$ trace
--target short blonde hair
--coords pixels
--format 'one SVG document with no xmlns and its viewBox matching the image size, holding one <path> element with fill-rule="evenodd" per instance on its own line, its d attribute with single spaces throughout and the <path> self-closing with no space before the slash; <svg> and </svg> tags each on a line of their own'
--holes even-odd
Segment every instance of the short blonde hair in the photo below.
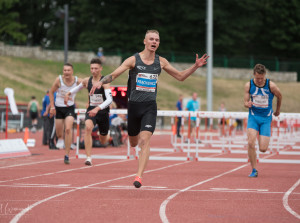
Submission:
<svg viewBox="0 0 300 223">
<path fill-rule="evenodd" d="M 145 38 L 147 34 L 150 33 L 155 33 L 159 35 L 159 32 L 156 30 L 147 30 L 147 33 L 146 31 Z"/>
</svg>

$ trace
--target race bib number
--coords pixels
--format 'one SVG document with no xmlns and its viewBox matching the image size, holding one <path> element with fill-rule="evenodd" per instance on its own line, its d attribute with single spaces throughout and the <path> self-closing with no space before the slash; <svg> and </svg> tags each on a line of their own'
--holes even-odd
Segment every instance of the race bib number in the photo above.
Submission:
<svg viewBox="0 0 300 223">
<path fill-rule="evenodd" d="M 60 90 L 58 94 L 57 93 L 57 97 L 59 97 L 64 98 L 68 91 Z"/>
<path fill-rule="evenodd" d="M 257 107 L 263 108 L 267 108 L 268 106 L 268 100 L 269 102 L 268 98 L 269 99 L 268 95 L 255 95 L 257 96 L 253 96 L 253 105 Z"/>
<path fill-rule="evenodd" d="M 90 96 L 90 105 L 93 106 L 97 106 L 103 103 L 103 98 L 102 94 L 92 94 L 94 95 Z"/>
<path fill-rule="evenodd" d="M 138 73 L 136 79 L 136 90 L 150 92 L 155 92 L 158 78 L 158 74 L 140 73 Z"/>
</svg>

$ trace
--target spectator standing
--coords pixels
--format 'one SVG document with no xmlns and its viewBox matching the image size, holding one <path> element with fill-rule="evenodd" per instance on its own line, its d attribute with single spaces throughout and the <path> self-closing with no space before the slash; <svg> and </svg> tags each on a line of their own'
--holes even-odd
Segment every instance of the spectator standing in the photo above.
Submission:
<svg viewBox="0 0 300 223">
<path fill-rule="evenodd" d="M 192 96 L 192 99 L 187 103 L 186 110 L 191 111 L 198 111 L 200 107 L 200 105 L 197 99 L 197 94 L 195 91 Z M 196 117 L 194 116 L 189 118 L 191 119 L 190 134 L 191 138 L 194 138 L 196 142 L 195 125 L 196 127 Z"/>
<path fill-rule="evenodd" d="M 57 148 L 55 143 L 54 141 L 56 138 L 56 133 L 55 122 L 55 118 L 54 116 L 50 117 L 50 103 L 47 107 L 46 112 L 48 113 L 49 121 L 49 149 L 60 149 L 58 148 Z M 56 93 L 58 92 L 54 92 L 54 102 L 56 99 Z"/>
<path fill-rule="evenodd" d="M 180 131 L 181 126 L 182 118 L 183 117 L 179 116 L 177 118 L 177 137 L 181 138 Z M 176 107 L 178 111 L 182 111 L 182 104 L 183 96 L 181 95 L 179 95 L 179 98 L 176 104 Z"/>
<path fill-rule="evenodd" d="M 106 58 L 105 57 L 103 52 L 103 48 L 101 47 L 98 48 L 97 57 L 101 58 L 100 59 L 102 64 L 105 63 Z"/>
<path fill-rule="evenodd" d="M 50 103 L 49 94 L 49 90 L 47 90 L 45 95 L 42 101 L 42 108 L 41 115 L 43 119 L 43 136 L 42 141 L 43 145 L 48 145 L 48 144 L 50 137 L 50 124 L 49 115 L 47 109 Z"/>
<path fill-rule="evenodd" d="M 30 102 L 28 103 L 27 110 L 27 117 L 30 117 L 31 121 L 31 132 L 35 133 L 37 131 L 38 117 L 40 117 L 39 111 L 40 109 L 38 101 L 37 101 L 35 96 L 32 96 Z"/>
<path fill-rule="evenodd" d="M 218 124 L 220 132 L 220 136 L 225 136 L 226 130 L 225 131 L 226 125 L 226 120 L 224 116 L 222 119 L 221 117 L 218 121 Z M 219 109 L 220 112 L 226 112 L 226 110 L 225 103 L 223 102 L 221 102 Z"/>
</svg>

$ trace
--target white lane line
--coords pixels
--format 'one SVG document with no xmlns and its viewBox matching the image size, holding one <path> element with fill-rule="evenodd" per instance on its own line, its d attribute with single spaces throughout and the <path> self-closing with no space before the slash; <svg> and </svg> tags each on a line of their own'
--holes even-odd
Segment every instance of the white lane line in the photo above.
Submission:
<svg viewBox="0 0 300 223">
<path fill-rule="evenodd" d="M 24 166 L 29 165 L 33 165 L 42 163 L 53 162 L 62 160 L 62 158 L 60 158 L 58 159 L 50 160 L 40 161 L 28 163 L 18 164 L 13 165 L 9 166 L 4 166 L 0 167 L 0 169 L 4 169 L 14 167 Z"/>
<path fill-rule="evenodd" d="M 251 164 L 249 163 L 243 165 L 229 171 L 223 173 L 216 176 L 203 181 L 199 182 L 198 183 L 185 188 L 175 193 L 170 196 L 165 200 L 163 202 L 160 207 L 159 213 L 160 215 L 160 217 L 163 223 L 169 223 L 169 221 L 166 215 L 166 207 L 169 202 L 175 197 L 179 194 L 187 191 L 194 187 L 198 186 L 205 183 L 221 177 L 228 174 L 236 171 L 249 165 Z M 277 154 L 272 154 L 267 156 L 266 156 L 262 159 L 266 159 L 275 155 Z"/>
<path fill-rule="evenodd" d="M 283 205 L 286 210 L 294 216 L 299 219 L 300 219 L 300 215 L 293 210 L 292 209 L 288 204 L 288 198 L 289 196 L 292 192 L 300 183 L 300 179 L 284 194 L 283 199 Z"/>
<path fill-rule="evenodd" d="M 53 185 L 55 184 L 51 185 L 52 184 L 46 185 L 48 184 L 42 185 L 43 184 L 39 185 L 29 185 L 23 184 L 25 185 L 21 184 L 20 185 L 18 184 L 13 184 L 11 185 L 0 185 L 0 187 L 17 188 L 54 188 L 52 189 L 57 188 L 66 188 L 68 189 L 73 188 L 71 189 L 77 188 L 76 186 L 72 186 L 70 185 L 66 186 L 62 184 L 63 185 L 57 184 L 59 185 Z"/>
<path fill-rule="evenodd" d="M 19 219 L 25 214 L 33 208 L 38 205 L 52 199 L 63 195 L 69 193 L 79 190 L 80 190 L 92 187 L 98 185 L 107 183 L 118 180 L 124 179 L 130 177 L 135 176 L 135 174 L 134 174 L 126 176 L 117 178 L 116 178 L 109 180 L 92 184 L 85 186 L 77 188 L 54 195 L 43 200 L 41 200 L 29 206 L 25 209 L 24 209 L 14 217 L 11 221 L 13 223 L 18 222 Z M 145 171 L 145 173 L 147 173 L 157 171 L 164 169 L 170 168 L 171 167 L 180 165 L 188 163 L 188 161 L 180 163 L 179 163 L 156 169 Z M 120 162 L 123 162 L 132 161 L 130 160 L 121 160 L 123 161 L 118 161 L 114 163 Z M 240 167 L 241 168 L 245 166 L 250 165 L 248 163 Z M 222 154 L 214 154 L 216 155 L 211 155 L 213 156 L 224 155 Z M 44 175 L 50 175 L 55 173 L 50 173 L 48 174 L 41 174 Z M 95 165 L 93 166 L 98 166 L 103 165 L 101 164 L 99 165 Z M 68 170 L 64 171 L 62 172 L 67 172 Z M 203 181 L 204 184 L 207 181 Z M 77 168 L 80 169 L 84 169 L 82 168 Z M 224 175 L 226 174 L 228 173 L 224 173 Z M 176 196 L 175 194 L 174 198 Z M 87 167 L 90 168 L 92 167 Z M 63 171 L 58 171 L 61 172 Z M 216 178 L 219 176 L 215 177 Z"/>
<path fill-rule="evenodd" d="M 0 183 L 10 182 L 20 180 L 28 179 L 37 177 L 46 176 L 57 174 L 69 172 L 74 171 L 80 170 L 88 168 L 92 168 L 98 166 L 102 166 L 112 164 L 123 162 L 129 161 L 127 160 L 120 160 L 111 162 L 105 163 L 103 163 L 91 166 L 85 166 L 83 167 L 70 169 L 58 171 L 56 172 L 52 172 L 36 175 L 35 175 L 19 178 L 4 181 L 0 181 Z"/>
<path fill-rule="evenodd" d="M 40 161 L 28 163 L 17 164 L 9 166 L 4 166 L 0 167 L 0 169 L 10 168 L 15 167 L 23 166 L 32 165 L 44 163 L 51 162 L 60 161 L 63 159 L 61 158 L 57 159 L 50 160 Z M 118 151 L 114 151 L 114 152 L 109 153 L 112 154 L 121 153 Z M 76 159 L 74 158 L 70 158 L 70 160 Z"/>
<path fill-rule="evenodd" d="M 134 176 L 136 175 L 134 174 L 126 176 L 117 178 L 116 178 L 109 180 L 96 183 L 81 187 L 77 188 L 54 195 L 43 200 L 41 200 L 29 206 L 25 209 L 24 209 L 14 217 L 11 221 L 11 223 L 15 223 L 18 222 L 19 219 L 29 211 L 40 204 L 52 199 L 75 191 L 93 187 L 94 186 L 111 182 L 123 179 Z M 161 170 L 176 166 L 181 165 L 188 163 L 189 162 L 183 162 L 179 163 L 163 167 L 151 170 L 145 171 L 145 173 L 147 173 Z M 240 169 L 250 164 L 246 164 L 237 168 L 222 174 L 215 177 L 213 178 L 221 177 L 219 176 L 224 175 L 230 172 L 237 171 L 235 170 Z M 208 179 L 208 180 L 200 182 L 200 184 L 203 183 L 210 181 L 210 179 Z M 193 186 L 189 187 L 188 186 L 187 190 L 193 187 Z M 129 160 L 123 160 L 123 162 L 127 161 L 131 161 Z M 180 189 L 179 193 L 184 191 Z M 216 156 L 218 155 L 214 155 L 212 156 Z M 176 196 L 175 194 L 174 198 Z"/>
<path fill-rule="evenodd" d="M 108 190 L 109 188 L 114 189 L 136 189 L 131 186 L 125 185 L 116 185 L 114 186 L 109 186 Z M 167 189 L 167 187 L 159 186 L 144 186 L 140 189 L 158 189 L 163 190 Z"/>
<path fill-rule="evenodd" d="M 195 190 L 190 190 L 186 192 L 202 192 L 223 193 L 246 193 L 265 194 L 284 194 L 287 192 L 265 191 L 251 191 L 229 190 L 223 190 L 203 189 L 199 190 L 193 189 Z M 0 185 L 0 187 L 17 188 L 49 188 L 58 189 L 56 188 L 62 189 L 60 188 L 69 189 L 77 189 L 81 187 L 79 186 L 64 186 L 63 184 L 53 185 L 30 185 L 14 184 L 12 185 Z M 86 189 L 95 190 L 137 190 L 134 187 L 126 185 L 119 185 L 119 186 L 97 187 L 90 187 Z M 160 186 L 144 186 L 138 190 L 157 191 L 172 191 L 177 192 L 181 189 L 173 188 L 168 188 Z M 292 194 L 296 195 L 300 195 L 299 191 Z M 291 199 L 294 200 L 300 200 L 300 198 L 294 198 L 296 199 Z"/>
<path fill-rule="evenodd" d="M 255 189 L 239 188 L 234 188 L 236 189 L 232 188 L 210 188 L 211 190 L 224 191 L 248 191 L 261 192 L 265 192 L 269 190 L 267 189 Z"/>
<path fill-rule="evenodd" d="M 159 214 L 161 219 L 163 223 L 169 223 L 169 221 L 166 215 L 166 207 L 169 202 L 170 201 L 174 198 L 179 194 L 189 190 L 192 188 L 200 185 L 218 178 L 233 172 L 245 167 L 250 164 L 245 164 L 229 171 L 223 173 L 216 176 L 203 181 L 202 181 L 190 186 L 178 191 L 170 196 L 165 200 L 162 203 L 160 207 Z"/>
<path fill-rule="evenodd" d="M 56 187 L 68 187 L 71 185 L 69 184 L 37 184 L 21 183 L 14 183 L 14 185 L 28 186 L 29 187 L 31 186 L 36 187 L 40 186 L 44 187 L 42 186 L 53 187 L 51 186 Z"/>
<path fill-rule="evenodd" d="M 86 186 L 80 187 L 67 191 L 51 196 L 45 199 L 39 201 L 31 205 L 24 209 L 16 215 L 14 217 L 10 222 L 13 223 L 15 223 L 19 221 L 21 217 L 35 207 L 54 198 L 79 190 L 85 189 L 90 187 L 102 184 L 109 183 L 113 181 L 121 180 L 127 178 L 135 176 L 137 174 L 132 174 L 130 175 L 129 175 L 112 179 L 92 184 Z M 152 172 L 161 170 L 176 166 L 181 165 L 186 163 L 188 162 L 182 162 L 184 163 L 179 163 L 151 170 L 147 171 L 144 172 Z M 127 161 L 129 160 L 124 160 Z"/>
<path fill-rule="evenodd" d="M 0 181 L 0 185 L 2 183 L 15 181 L 20 180 L 28 179 L 37 177 L 53 175 L 54 174 L 64 173 L 79 170 L 89 168 L 100 166 L 106 165 L 113 164 L 121 162 L 134 161 L 132 160 L 119 160 L 117 161 L 110 162 L 106 163 L 103 163 L 95 165 L 90 166 L 86 166 L 78 168 L 70 169 L 54 172 L 47 173 L 36 175 L 30 176 L 19 178 L 4 181 Z M 161 155 L 166 153 L 161 153 L 157 155 Z M 59 160 L 61 160 L 60 158 Z"/>
<path fill-rule="evenodd" d="M 37 175 L 24 177 L 9 180 L 5 180 L 1 181 L 0 179 L 0 184 L 3 183 L 10 182 L 18 180 L 23 180 L 32 178 L 37 177 L 47 176 L 59 173 L 64 173 L 73 171 L 78 170 L 89 168 L 100 166 L 111 164 L 122 162 L 132 161 L 134 160 L 119 160 L 117 161 L 106 163 L 97 164 L 92 166 L 86 166 L 78 168 L 63 170 L 55 172 L 46 173 Z M 166 153 L 161 153 L 157 156 L 162 155 Z M 32 163 L 30 164 L 34 164 L 36 163 Z M 62 160 L 60 159 L 59 159 L 57 160 Z M 39 163 L 38 161 L 37 163 Z"/>
</svg>

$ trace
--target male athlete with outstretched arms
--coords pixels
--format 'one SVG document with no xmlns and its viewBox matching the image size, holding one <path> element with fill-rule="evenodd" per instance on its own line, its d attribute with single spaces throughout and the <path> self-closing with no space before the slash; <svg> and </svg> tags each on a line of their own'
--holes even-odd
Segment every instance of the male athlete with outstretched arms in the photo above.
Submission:
<svg viewBox="0 0 300 223">
<path fill-rule="evenodd" d="M 156 54 L 156 50 L 158 49 L 160 42 L 159 32 L 155 30 L 148 30 L 145 35 L 144 42 L 145 47 L 143 51 L 128 58 L 114 71 L 110 74 L 104 77 L 101 81 L 94 84 L 90 92 L 91 96 L 97 88 L 99 88 L 103 85 L 111 82 L 127 70 L 129 70 L 128 87 L 127 93 L 128 95 L 128 132 L 130 144 L 133 147 L 139 146 L 141 149 L 139 159 L 138 171 L 133 183 L 136 188 L 138 188 L 142 186 L 141 178 L 149 159 L 150 151 L 150 139 L 155 129 L 157 112 L 156 95 L 157 97 L 157 82 L 162 69 L 179 81 L 183 81 L 187 78 L 199 68 L 206 64 L 209 56 L 205 54 L 199 59 L 197 53 L 194 65 L 183 71 L 179 71 L 172 66 L 166 59 Z"/>
</svg>

